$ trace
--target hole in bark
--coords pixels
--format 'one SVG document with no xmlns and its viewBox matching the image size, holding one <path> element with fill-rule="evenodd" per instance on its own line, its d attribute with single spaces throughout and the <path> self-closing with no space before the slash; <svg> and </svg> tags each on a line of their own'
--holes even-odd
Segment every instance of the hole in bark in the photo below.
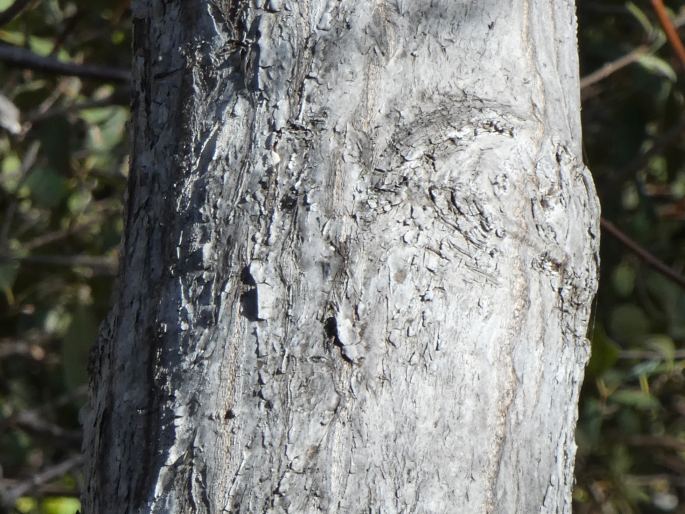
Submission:
<svg viewBox="0 0 685 514">
<path fill-rule="evenodd" d="M 258 305 L 257 288 L 251 289 L 242 293 L 240 298 L 241 304 L 241 314 L 245 317 L 250 321 L 259 321 L 258 310 Z"/>
<path fill-rule="evenodd" d="M 228 409 L 225 414 L 224 419 L 226 420 L 230 420 L 235 418 L 236 416 L 235 411 L 234 413 L 233 409 Z"/>
<path fill-rule="evenodd" d="M 249 266 L 245 266 L 241 272 L 241 282 L 245 287 L 240 296 L 241 310 L 241 314 L 250 321 L 259 321 L 258 310 L 258 299 L 257 284 L 254 278 L 249 271 Z"/>
<path fill-rule="evenodd" d="M 324 329 L 327 337 L 338 339 L 337 322 L 335 317 L 330 317 L 325 320 L 324 325 Z"/>
<path fill-rule="evenodd" d="M 352 359 L 345 353 L 345 349 L 343 344 L 339 338 L 338 334 L 337 321 L 335 317 L 328 317 L 324 322 L 324 330 L 327 337 L 332 341 L 335 346 L 339 348 L 341 356 L 344 360 L 350 364 L 354 363 Z"/>
<path fill-rule="evenodd" d="M 258 285 L 257 284 L 250 272 L 249 265 L 243 268 L 241 272 L 241 281 L 244 285 L 252 287 L 256 287 Z"/>
<path fill-rule="evenodd" d="M 284 210 L 289 211 L 293 209 L 297 204 L 297 198 L 294 197 L 288 194 L 285 194 L 281 199 L 281 208 Z"/>
</svg>

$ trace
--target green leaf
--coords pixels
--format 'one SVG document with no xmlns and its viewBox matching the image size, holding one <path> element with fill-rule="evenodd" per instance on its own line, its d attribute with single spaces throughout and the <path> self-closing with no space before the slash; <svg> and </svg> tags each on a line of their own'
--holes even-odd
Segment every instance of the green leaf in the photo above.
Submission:
<svg viewBox="0 0 685 514">
<path fill-rule="evenodd" d="M 87 365 L 89 352 L 97 333 L 98 321 L 91 307 L 81 305 L 77 307 L 72 314 L 72 320 L 63 340 L 62 349 L 65 382 L 70 390 L 74 390 L 80 385 L 87 382 Z"/>
<path fill-rule="evenodd" d="M 658 352 L 663 358 L 667 362 L 672 366 L 674 362 L 676 354 L 676 348 L 675 343 L 672 338 L 665 335 L 653 335 L 648 338 L 646 342 L 646 346 Z"/>
<path fill-rule="evenodd" d="M 638 58 L 637 62 L 644 68 L 651 73 L 657 74 L 666 78 L 673 82 L 677 81 L 677 75 L 669 63 L 653 54 L 643 54 Z"/>
<path fill-rule="evenodd" d="M 630 375 L 634 378 L 636 377 L 638 378 L 642 376 L 650 376 L 663 371 L 663 367 L 659 361 L 651 360 L 647 360 L 639 363 L 632 367 Z"/>
<path fill-rule="evenodd" d="M 12 262 L 0 262 L 0 290 L 4 291 L 8 290 L 12 288 L 16 279 L 19 267 L 19 265 L 16 261 Z"/>
<path fill-rule="evenodd" d="M 621 199 L 623 207 L 627 210 L 631 210 L 637 208 L 640 202 L 640 197 L 637 189 L 633 183 L 628 183 L 623 189 L 621 193 Z"/>
<path fill-rule="evenodd" d="M 36 168 L 30 174 L 24 183 L 22 190 L 26 189 L 30 197 L 40 206 L 50 208 L 56 207 L 65 197 L 67 193 L 67 180 L 50 168 Z"/>
<path fill-rule="evenodd" d="M 79 189 L 69 196 L 67 204 L 69 209 L 71 213 L 75 214 L 79 214 L 83 212 L 92 200 L 92 196 L 91 192 L 86 189 Z"/>
<path fill-rule="evenodd" d="M 50 55 L 55 47 L 55 42 L 53 39 L 40 37 L 32 35 L 26 36 L 23 32 L 9 31 L 0 31 L 0 40 L 16 46 L 24 46 L 26 40 L 28 40 L 28 45 L 31 51 L 43 57 Z M 61 47 L 57 53 L 57 57 L 61 60 L 68 61 L 70 57 L 67 51 L 62 48 Z"/>
<path fill-rule="evenodd" d="M 620 350 L 618 346 L 609 338 L 603 328 L 600 326 L 596 328 L 592 338 L 591 356 L 587 371 L 588 377 L 597 377 L 602 375 L 605 371 L 613 366 L 618 359 Z"/>
<path fill-rule="evenodd" d="M 77 498 L 67 497 L 54 497 L 43 500 L 41 507 L 42 507 L 42 512 L 46 514 L 76 514 L 80 509 L 80 503 Z"/>
<path fill-rule="evenodd" d="M 642 309 L 632 304 L 623 304 L 615 308 L 611 314 L 609 327 L 611 336 L 622 342 L 623 341 L 631 343 L 640 342 L 649 329 L 649 322 Z"/>
<path fill-rule="evenodd" d="M 632 2 L 627 2 L 625 6 L 629 13 L 636 19 L 643 29 L 648 35 L 652 35 L 655 31 L 653 26 L 648 16 L 637 6 Z"/>
<path fill-rule="evenodd" d="M 21 178 L 21 162 L 16 153 L 12 152 L 6 155 L 2 162 L 2 166 L 0 170 L 0 184 L 5 191 L 12 194 L 15 192 Z"/>
<path fill-rule="evenodd" d="M 640 390 L 630 389 L 622 389 L 611 395 L 610 398 L 613 402 L 621 404 L 641 410 L 651 410 L 659 408 L 660 404 L 657 398 Z"/>
<path fill-rule="evenodd" d="M 90 126 L 88 133 L 88 148 L 95 152 L 104 152 L 110 161 L 111 159 L 110 150 L 122 142 L 128 118 L 128 112 L 125 108 L 117 106 L 112 107 L 84 110 L 82 114 L 83 119 L 89 122 Z"/>
<path fill-rule="evenodd" d="M 612 283 L 616 292 L 620 295 L 625 297 L 631 294 L 634 288 L 636 275 L 633 266 L 625 262 L 624 262 L 615 268 L 612 274 Z"/>
<path fill-rule="evenodd" d="M 38 506 L 37 502 L 34 498 L 26 497 L 20 497 L 15 503 L 15 509 L 19 512 L 23 514 L 28 514 L 36 511 Z"/>
</svg>

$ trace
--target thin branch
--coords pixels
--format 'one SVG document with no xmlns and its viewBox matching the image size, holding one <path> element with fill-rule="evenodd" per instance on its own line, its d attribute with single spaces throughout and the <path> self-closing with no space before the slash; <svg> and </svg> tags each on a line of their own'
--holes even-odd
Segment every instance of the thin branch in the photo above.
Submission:
<svg viewBox="0 0 685 514">
<path fill-rule="evenodd" d="M 41 361 L 46 358 L 46 353 L 43 347 L 39 344 L 21 340 L 15 340 L 7 338 L 0 340 L 0 360 L 10 357 L 17 356 L 22 356 L 29 357 L 37 361 Z"/>
<path fill-rule="evenodd" d="M 685 66 L 685 49 L 676 29 L 666 10 L 662 0 L 651 0 L 652 4 L 667 37 L 676 54 L 680 61 L 682 66 Z"/>
<path fill-rule="evenodd" d="M 115 275 L 117 268 L 117 259 L 113 257 L 84 255 L 31 255 L 25 256 L 6 254 L 0 254 L 0 262 L 7 261 L 16 261 L 33 264 L 41 264 L 70 267 L 80 267 L 89 268 L 93 271 L 105 275 Z"/>
<path fill-rule="evenodd" d="M 64 239 L 68 237 L 77 235 L 103 222 L 100 217 L 105 216 L 118 215 L 120 212 L 119 206 L 114 205 L 108 200 L 100 200 L 92 204 L 89 213 L 92 217 L 85 221 L 75 222 L 66 228 L 39 235 L 27 241 L 21 241 L 21 250 L 29 252 L 46 245 L 51 244 Z"/>
<path fill-rule="evenodd" d="M 600 222 L 603 229 L 615 238 L 647 264 L 649 266 L 685 289 L 685 277 L 672 268 L 667 265 L 632 239 L 612 223 L 604 218 L 600 218 Z"/>
<path fill-rule="evenodd" d="M 69 443 L 73 445 L 75 449 L 79 449 L 82 437 L 80 431 L 76 430 L 69 430 L 42 418 L 31 411 L 27 411 L 19 414 L 0 424 L 5 430 L 9 427 L 15 427 L 29 433 L 45 437 L 53 438 L 62 443 Z"/>
<path fill-rule="evenodd" d="M 2 497 L 2 502 L 7 506 L 13 506 L 16 500 L 28 492 L 65 475 L 81 465 L 84 459 L 82 455 L 75 455 L 62 462 L 48 468 L 41 472 L 36 474 L 30 479 L 23 481 L 1 493 Z"/>
<path fill-rule="evenodd" d="M 56 408 L 61 407 L 75 401 L 86 397 L 88 393 L 88 387 L 86 384 L 79 386 L 72 390 L 38 407 L 23 412 L 26 413 L 31 413 L 37 415 L 41 415 Z"/>
<path fill-rule="evenodd" d="M 646 446 L 667 448 L 679 451 L 685 450 L 685 441 L 673 436 L 668 436 L 637 435 L 627 438 L 626 442 L 631 445 L 636 446 Z"/>
<path fill-rule="evenodd" d="M 645 475 L 632 475 L 628 474 L 624 475 L 627 481 L 633 484 L 647 486 L 652 485 L 656 482 L 663 482 L 665 481 L 673 484 L 678 487 L 682 488 L 685 487 L 685 477 L 679 475 L 675 475 L 660 473 L 661 474 Z"/>
<path fill-rule="evenodd" d="M 655 351 L 641 350 L 623 350 L 618 355 L 619 359 L 634 360 L 645 360 L 664 359 L 664 354 Z M 685 350 L 676 350 L 673 354 L 673 358 L 676 360 L 680 360 L 685 359 Z"/>
<path fill-rule="evenodd" d="M 87 109 L 117 105 L 128 106 L 129 98 L 129 91 L 125 89 L 114 92 L 103 99 L 89 100 L 64 106 L 55 107 L 43 112 L 35 111 L 24 116 L 24 120 L 31 123 L 52 117 Z"/>
<path fill-rule="evenodd" d="M 79 493 L 76 487 L 69 487 L 63 484 L 58 483 L 52 484 L 47 483 L 34 488 L 34 492 L 41 497 L 49 496 L 72 497 L 78 497 Z M 12 479 L 0 479 L 0 489 L 10 489 L 22 482 L 20 480 Z"/>
<path fill-rule="evenodd" d="M 607 78 L 614 73 L 627 66 L 639 60 L 640 57 L 648 53 L 651 47 L 643 45 L 636 48 L 630 52 L 612 61 L 605 64 L 597 70 L 581 78 L 580 83 L 581 90 L 588 88 L 590 86 Z"/>
<path fill-rule="evenodd" d="M 57 74 L 117 82 L 130 82 L 130 70 L 112 67 L 72 63 L 59 61 L 56 58 L 40 56 L 26 49 L 8 45 L 0 45 L 0 61 L 12 65 L 27 69 Z"/>
<path fill-rule="evenodd" d="M 580 83 L 581 90 L 584 90 L 597 83 L 607 78 L 621 69 L 638 61 L 644 55 L 653 53 L 661 47 L 663 43 L 657 43 L 651 46 L 645 45 L 636 48 L 612 61 L 605 64 L 597 70 L 581 78 Z M 679 15 L 673 22 L 674 27 L 679 28 L 685 25 L 685 15 Z"/>
<path fill-rule="evenodd" d="M 4 26 L 10 22 L 15 18 L 35 0 L 16 0 L 13 4 L 0 13 L 0 27 Z"/>
</svg>

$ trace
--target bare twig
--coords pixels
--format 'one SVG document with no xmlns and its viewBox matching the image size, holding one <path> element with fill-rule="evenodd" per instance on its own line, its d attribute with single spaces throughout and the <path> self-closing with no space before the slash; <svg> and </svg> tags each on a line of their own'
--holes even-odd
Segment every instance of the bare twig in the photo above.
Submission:
<svg viewBox="0 0 685 514">
<path fill-rule="evenodd" d="M 35 342 L 31 342 L 23 340 L 16 340 L 5 338 L 0 341 L 0 360 L 14 356 L 25 356 L 41 362 L 45 358 L 46 353 L 42 345 Z"/>
<path fill-rule="evenodd" d="M 91 219 L 84 221 L 74 223 L 68 227 L 44 234 L 39 235 L 29 240 L 22 242 L 21 247 L 23 251 L 31 251 L 46 245 L 51 244 L 64 239 L 68 237 L 82 233 L 95 226 L 102 223 L 101 216 L 109 216 L 119 213 L 119 207 L 106 200 L 102 200 L 94 203 L 89 211 L 91 215 Z"/>
<path fill-rule="evenodd" d="M 597 70 L 581 78 L 580 83 L 581 90 L 584 90 L 597 83 L 607 78 L 621 69 L 638 61 L 644 55 L 653 53 L 661 47 L 664 43 L 657 43 L 653 45 L 643 45 L 636 48 L 612 61 L 605 64 Z M 672 22 L 677 29 L 685 25 L 685 15 L 680 15 Z"/>
<path fill-rule="evenodd" d="M 605 64 L 597 70 L 581 78 L 580 83 L 581 90 L 586 88 L 609 77 L 609 76 L 623 68 L 635 62 L 643 55 L 649 52 L 650 47 L 646 45 L 639 46 L 630 52 L 612 61 Z"/>
<path fill-rule="evenodd" d="M 667 436 L 638 435 L 627 438 L 626 442 L 631 445 L 636 446 L 647 446 L 669 448 L 678 451 L 685 450 L 685 441 L 673 436 Z"/>
<path fill-rule="evenodd" d="M 70 267 L 81 267 L 88 268 L 97 273 L 104 275 L 115 275 L 117 268 L 117 259 L 112 257 L 102 256 L 80 255 L 32 255 L 24 256 L 16 255 L 0 254 L 0 262 L 5 261 L 17 261 L 34 264 L 43 264 Z"/>
<path fill-rule="evenodd" d="M 6 45 L 0 45 L 0 61 L 19 67 L 57 74 L 117 82 L 130 82 L 130 72 L 126 69 L 93 65 L 63 62 L 51 57 L 42 57 L 26 49 L 18 47 Z"/>
<path fill-rule="evenodd" d="M 0 492 L 2 498 L 2 502 L 7 506 L 13 506 L 16 500 L 28 492 L 41 486 L 51 481 L 61 477 L 78 467 L 83 463 L 83 457 L 80 455 L 75 455 L 62 462 L 48 468 L 29 479 L 18 483 L 12 487 Z"/>
<path fill-rule="evenodd" d="M 664 359 L 664 355 L 656 351 L 642 350 L 622 350 L 618 355 L 619 359 L 634 360 Z M 685 359 L 685 350 L 678 350 L 673 353 L 673 358 L 678 360 Z"/>
<path fill-rule="evenodd" d="M 685 49 L 676 29 L 666 10 L 662 0 L 650 0 L 658 17 L 663 29 L 681 64 L 681 66 L 685 66 Z"/>
<path fill-rule="evenodd" d="M 15 427 L 38 435 L 47 436 L 69 442 L 78 446 L 81 441 L 81 433 L 77 430 L 67 430 L 52 422 L 47 420 L 48 414 L 56 409 L 83 397 L 87 394 L 87 386 L 83 385 L 39 407 L 17 412 L 0 421 L 0 430 L 4 431 L 11 427 Z"/>
<path fill-rule="evenodd" d="M 612 223 L 604 218 L 601 218 L 600 222 L 603 229 L 619 241 L 648 265 L 680 286 L 685 288 L 685 277 L 672 268 L 667 265 L 636 242 L 619 229 Z"/>
<path fill-rule="evenodd" d="M 43 112 L 35 111 L 24 116 L 24 120 L 30 122 L 34 122 L 46 119 L 52 117 L 87 109 L 100 107 L 104 107 L 112 105 L 123 105 L 128 106 L 129 96 L 129 91 L 125 89 L 113 93 L 105 98 L 93 100 L 89 100 L 64 106 L 55 107 Z"/>
<path fill-rule="evenodd" d="M 10 22 L 16 17 L 35 0 L 15 0 L 15 2 L 7 8 L 4 11 L 0 12 L 0 27 L 4 26 Z"/>
<path fill-rule="evenodd" d="M 633 484 L 646 486 L 654 484 L 654 482 L 663 482 L 663 481 L 671 483 L 678 487 L 685 488 L 685 476 L 660 473 L 661 474 L 645 475 L 632 475 L 626 474 L 625 476 L 626 480 Z"/>
<path fill-rule="evenodd" d="M 18 414 L 15 416 L 0 424 L 4 428 L 11 427 L 15 427 L 34 434 L 53 438 L 64 443 L 71 443 L 77 450 L 81 442 L 81 432 L 77 430 L 68 430 L 56 424 L 42 418 L 32 411 L 27 411 Z"/>
<path fill-rule="evenodd" d="M 48 496 L 53 496 L 70 497 L 78 496 L 79 493 L 77 487 L 69 487 L 59 483 L 52 484 L 48 483 L 34 488 L 34 491 L 39 495 L 43 497 Z M 0 479 L 0 490 L 4 490 L 11 489 L 23 481 L 15 479 Z"/>
</svg>

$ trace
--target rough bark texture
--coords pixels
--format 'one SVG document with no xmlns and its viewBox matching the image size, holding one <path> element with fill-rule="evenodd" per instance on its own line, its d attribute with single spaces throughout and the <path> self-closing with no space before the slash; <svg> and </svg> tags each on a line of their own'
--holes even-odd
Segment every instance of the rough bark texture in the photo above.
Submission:
<svg viewBox="0 0 685 514">
<path fill-rule="evenodd" d="M 92 401 L 85 420 L 88 479 L 84 512 L 397 513 L 401 512 L 500 513 L 570 512 L 578 392 L 589 350 L 585 335 L 597 276 L 598 206 L 590 175 L 581 162 L 575 14 L 573 0 L 187 0 L 135 0 L 133 150 L 120 290 L 93 357 Z"/>
</svg>

